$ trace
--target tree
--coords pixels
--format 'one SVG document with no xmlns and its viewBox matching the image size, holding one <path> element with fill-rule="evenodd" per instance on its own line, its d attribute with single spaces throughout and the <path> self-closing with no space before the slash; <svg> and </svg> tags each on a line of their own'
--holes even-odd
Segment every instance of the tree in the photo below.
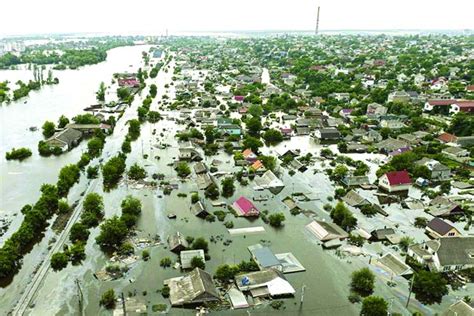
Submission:
<svg viewBox="0 0 474 316">
<path fill-rule="evenodd" d="M 279 212 L 280 213 L 275 213 L 271 214 L 268 218 L 269 220 L 269 224 L 274 227 L 281 227 L 283 222 L 285 219 L 285 217 L 283 213 Z"/>
<path fill-rule="evenodd" d="M 222 282 L 227 282 L 235 277 L 236 274 L 239 273 L 239 267 L 235 265 L 231 265 L 225 264 L 224 265 L 220 265 L 216 270 L 214 277 L 215 278 Z"/>
<path fill-rule="evenodd" d="M 51 258 L 51 266 L 54 271 L 59 271 L 66 267 L 68 264 L 69 259 L 67 255 L 63 252 L 56 252 L 58 253 L 54 253 Z"/>
<path fill-rule="evenodd" d="M 98 157 L 102 150 L 104 146 L 104 143 L 102 139 L 98 137 L 94 137 L 89 140 L 87 145 L 88 149 L 88 154 L 89 152 L 90 157 Z"/>
<path fill-rule="evenodd" d="M 81 222 L 88 227 L 94 227 L 98 225 L 100 220 L 104 216 L 103 210 L 104 204 L 103 206 L 103 201 L 102 196 L 96 193 L 89 193 L 85 198 L 83 204 L 83 212 L 81 215 Z"/>
<path fill-rule="evenodd" d="M 99 167 L 97 166 L 89 166 L 86 171 L 88 180 L 89 179 L 94 179 L 98 177 L 99 171 Z"/>
<path fill-rule="evenodd" d="M 212 183 L 208 188 L 207 187 L 204 193 L 205 197 L 210 199 L 213 200 L 217 199 L 219 196 L 219 192 L 218 188 L 216 184 Z"/>
<path fill-rule="evenodd" d="M 31 156 L 32 154 L 31 150 L 27 148 L 21 148 L 17 149 L 13 148 L 10 152 L 7 152 L 5 156 L 7 160 L 17 160 L 22 161 L 27 158 Z"/>
<path fill-rule="evenodd" d="M 190 264 L 192 269 L 197 268 L 199 268 L 203 270 L 205 269 L 205 264 L 204 260 L 200 257 L 195 256 L 195 257 L 192 258 Z"/>
<path fill-rule="evenodd" d="M 58 128 L 64 128 L 68 123 L 69 125 L 69 120 L 66 116 L 62 115 L 61 115 L 58 121 Z"/>
<path fill-rule="evenodd" d="M 436 303 L 441 303 L 443 296 L 448 294 L 447 282 L 440 273 L 438 273 L 421 270 L 414 275 L 413 286 L 413 291 L 417 300 L 424 304 L 429 305 Z"/>
<path fill-rule="evenodd" d="M 86 257 L 85 252 L 85 248 L 84 243 L 80 242 L 76 242 L 68 249 L 68 253 L 69 259 L 72 263 L 74 265 L 76 265 L 83 261 Z"/>
<path fill-rule="evenodd" d="M 135 225 L 142 210 L 142 206 L 140 200 L 130 195 L 129 195 L 122 201 L 121 205 L 122 213 L 121 219 L 129 229 Z"/>
<path fill-rule="evenodd" d="M 209 252 L 208 251 L 208 243 L 204 238 L 200 237 L 194 240 L 192 244 L 192 248 L 195 250 L 200 249 L 204 250 L 205 253 Z"/>
<path fill-rule="evenodd" d="M 140 167 L 136 162 L 135 164 L 131 166 L 128 172 L 128 177 L 133 180 L 141 180 L 145 178 L 146 178 L 147 174 L 144 168 Z"/>
<path fill-rule="evenodd" d="M 364 297 L 372 294 L 374 289 L 375 275 L 367 268 L 363 268 L 353 272 L 351 278 L 351 290 Z"/>
<path fill-rule="evenodd" d="M 138 120 L 134 119 L 128 121 L 129 127 L 128 131 L 128 135 L 129 135 L 131 140 L 136 140 L 140 135 L 140 123 Z"/>
<path fill-rule="evenodd" d="M 157 94 L 157 88 L 156 84 L 152 84 L 151 83 L 149 92 L 152 98 L 155 98 Z"/>
<path fill-rule="evenodd" d="M 126 168 L 125 159 L 125 155 L 120 155 L 113 157 L 106 162 L 102 167 L 103 183 L 104 187 L 108 188 L 112 188 L 118 183 L 122 176 L 122 175 Z"/>
<path fill-rule="evenodd" d="M 44 137 L 49 138 L 54 135 L 55 131 L 55 125 L 54 123 L 50 121 L 46 121 L 43 125 L 42 128 L 42 132 L 44 136 Z"/>
<path fill-rule="evenodd" d="M 184 178 L 191 174 L 191 170 L 187 163 L 183 162 L 179 162 L 181 163 L 178 163 L 175 169 L 179 177 Z"/>
<path fill-rule="evenodd" d="M 256 104 L 253 104 L 249 107 L 248 112 L 248 113 L 252 115 L 254 117 L 258 117 L 258 118 L 262 116 L 263 112 L 263 110 L 261 106 Z"/>
<path fill-rule="evenodd" d="M 253 117 L 246 121 L 246 126 L 248 134 L 255 137 L 259 136 L 260 132 L 262 128 L 261 119 L 260 117 Z"/>
<path fill-rule="evenodd" d="M 98 237 L 96 237 L 96 242 L 103 248 L 109 248 L 118 249 L 121 245 L 125 239 L 128 233 L 127 227 L 123 221 L 117 216 L 115 216 L 106 220 L 101 224 L 100 229 L 100 233 Z"/>
<path fill-rule="evenodd" d="M 270 129 L 266 131 L 265 131 L 263 135 L 263 137 L 267 144 L 271 145 L 275 145 L 283 141 L 283 137 L 282 133 L 278 130 L 274 129 Z"/>
<path fill-rule="evenodd" d="M 106 87 L 104 82 L 101 82 L 99 88 L 99 89 L 96 93 L 96 97 L 97 101 L 101 102 L 105 101 L 105 97 Z"/>
<path fill-rule="evenodd" d="M 115 303 L 116 299 L 115 293 L 113 289 L 109 289 L 102 294 L 100 301 L 100 305 L 105 307 L 107 309 L 112 309 L 115 307 Z"/>
<path fill-rule="evenodd" d="M 58 178 L 57 186 L 58 192 L 60 196 L 66 196 L 68 193 L 70 189 L 75 183 L 79 181 L 80 175 L 80 169 L 77 165 L 71 164 L 72 165 L 67 165 L 63 167 L 60 171 Z"/>
<path fill-rule="evenodd" d="M 263 146 L 263 143 L 257 138 L 251 136 L 247 136 L 243 141 L 243 144 L 244 148 L 250 148 L 254 153 L 258 153 L 259 149 L 259 148 Z"/>
<path fill-rule="evenodd" d="M 345 206 L 343 202 L 338 202 L 334 209 L 331 211 L 330 215 L 334 222 L 347 230 L 350 230 L 354 228 L 357 224 L 357 220 L 352 214 L 349 209 Z"/>
<path fill-rule="evenodd" d="M 338 164 L 334 169 L 332 173 L 332 178 L 338 181 L 342 180 L 348 173 L 348 168 L 344 165 Z"/>
<path fill-rule="evenodd" d="M 369 296 L 364 299 L 362 303 L 362 308 L 360 314 L 360 315 L 367 316 L 375 316 L 388 315 L 388 304 L 383 298 L 376 296 Z"/>
<path fill-rule="evenodd" d="M 226 178 L 221 181 L 222 187 L 222 196 L 227 198 L 231 197 L 234 193 L 235 189 L 234 183 L 234 179 L 230 177 Z"/>
<path fill-rule="evenodd" d="M 80 222 L 77 222 L 72 225 L 69 238 L 71 242 L 75 243 L 77 241 L 87 241 L 87 240 L 89 236 L 89 231 L 87 226 Z"/>
</svg>

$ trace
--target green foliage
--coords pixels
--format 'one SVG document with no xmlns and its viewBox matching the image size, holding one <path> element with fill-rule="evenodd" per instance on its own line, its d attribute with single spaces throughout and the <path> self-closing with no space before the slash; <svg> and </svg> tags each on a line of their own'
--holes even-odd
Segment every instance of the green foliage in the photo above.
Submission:
<svg viewBox="0 0 474 316">
<path fill-rule="evenodd" d="M 44 137 L 48 138 L 54 135 L 55 131 L 55 126 L 54 122 L 48 121 L 47 121 L 43 124 L 42 128 L 42 132 Z"/>
<path fill-rule="evenodd" d="M 191 170 L 187 163 L 183 162 L 181 162 L 176 165 L 175 170 L 177 173 L 179 177 L 184 178 L 190 175 L 191 174 Z"/>
<path fill-rule="evenodd" d="M 204 260 L 200 257 L 196 257 L 198 256 L 192 258 L 190 264 L 192 269 L 197 268 L 199 268 L 203 270 L 205 269 L 205 264 Z"/>
<path fill-rule="evenodd" d="M 414 275 L 413 287 L 413 291 L 417 300 L 424 304 L 429 305 L 436 303 L 441 303 L 443 296 L 448 294 L 447 282 L 440 273 L 438 273 L 421 270 Z"/>
<path fill-rule="evenodd" d="M 191 197 L 191 203 L 194 204 L 198 202 L 199 200 L 199 194 L 196 192 L 192 194 Z"/>
<path fill-rule="evenodd" d="M 90 156 L 91 157 L 98 157 L 100 154 L 104 146 L 104 142 L 101 138 L 97 137 L 94 137 L 89 140 L 87 145 L 88 149 L 88 153 Z"/>
<path fill-rule="evenodd" d="M 70 164 L 72 165 L 67 165 L 60 170 L 59 176 L 57 184 L 58 192 L 60 196 L 66 196 L 73 185 L 79 181 L 80 175 L 80 168 L 76 165 Z"/>
<path fill-rule="evenodd" d="M 266 131 L 265 131 L 263 135 L 263 139 L 265 140 L 268 145 L 275 145 L 283 141 L 283 137 L 282 133 L 278 130 L 274 129 L 270 129 Z"/>
<path fill-rule="evenodd" d="M 214 278 L 224 283 L 225 283 L 234 278 L 236 274 L 240 272 L 240 270 L 238 266 L 234 265 L 231 265 L 226 264 L 218 266 L 214 275 Z"/>
<path fill-rule="evenodd" d="M 126 159 L 124 155 L 118 155 L 111 158 L 102 166 L 103 184 L 106 189 L 112 188 L 116 186 L 120 180 L 126 168 L 125 159 Z"/>
<path fill-rule="evenodd" d="M 338 202 L 334 209 L 331 211 L 330 215 L 333 220 L 335 223 L 343 228 L 348 231 L 354 228 L 357 224 L 357 220 L 350 211 L 344 204 L 343 202 Z"/>
<path fill-rule="evenodd" d="M 73 265 L 75 265 L 79 264 L 86 258 L 85 251 L 85 247 L 84 243 L 80 242 L 76 242 L 69 248 L 67 252 L 69 259 Z"/>
<path fill-rule="evenodd" d="M 147 250 L 143 250 L 142 253 L 142 258 L 144 261 L 148 261 L 150 257 L 150 252 Z"/>
<path fill-rule="evenodd" d="M 97 92 L 96 93 L 96 97 L 97 101 L 101 102 L 105 101 L 106 86 L 104 82 L 101 82 L 99 86 L 99 88 Z"/>
<path fill-rule="evenodd" d="M 388 313 L 388 304 L 382 297 L 374 296 L 369 296 L 364 299 L 362 303 L 362 308 L 360 314 L 360 315 L 367 316 L 374 316 L 387 315 Z"/>
<path fill-rule="evenodd" d="M 99 304 L 107 309 L 113 309 L 115 306 L 116 297 L 115 293 L 113 289 L 109 289 L 102 294 Z"/>
<path fill-rule="evenodd" d="M 54 253 L 51 258 L 51 266 L 54 271 L 59 271 L 66 267 L 68 265 L 69 259 L 69 258 L 66 253 L 62 252 L 56 252 L 58 253 Z"/>
<path fill-rule="evenodd" d="M 96 237 L 96 241 L 98 245 L 99 245 L 103 248 L 111 248 L 117 250 L 121 246 L 127 235 L 128 231 L 127 227 L 123 221 L 117 216 L 111 218 L 106 220 L 101 224 L 100 229 L 100 234 Z"/>
<path fill-rule="evenodd" d="M 128 177 L 133 180 L 141 180 L 145 178 L 146 178 L 147 174 L 144 168 L 140 167 L 136 162 L 135 164 L 131 166 L 128 172 Z"/>
<path fill-rule="evenodd" d="M 226 177 L 228 178 L 224 178 L 221 182 L 222 188 L 222 196 L 227 198 L 231 197 L 234 193 L 235 189 L 234 183 L 234 179 L 230 177 Z"/>
<path fill-rule="evenodd" d="M 172 262 L 171 258 L 167 257 L 160 259 L 160 266 L 166 268 L 166 267 L 170 267 L 172 263 Z"/>
<path fill-rule="evenodd" d="M 128 121 L 129 126 L 128 131 L 128 135 L 132 141 L 138 139 L 138 138 L 140 135 L 140 123 L 138 120 L 134 119 Z"/>
<path fill-rule="evenodd" d="M 5 157 L 6 157 L 7 160 L 17 160 L 22 161 L 31 156 L 32 154 L 31 150 L 27 148 L 20 148 L 16 149 L 14 148 L 9 152 L 7 152 Z"/>
<path fill-rule="evenodd" d="M 195 239 L 194 240 L 192 243 L 192 249 L 197 250 L 197 249 L 201 249 L 204 250 L 205 253 L 207 253 L 209 249 L 208 247 L 208 243 L 204 238 L 200 237 Z"/>
<path fill-rule="evenodd" d="M 210 199 L 212 200 L 216 200 L 219 196 L 219 190 L 216 184 L 212 183 L 208 188 L 207 187 L 204 193 L 205 197 Z"/>
<path fill-rule="evenodd" d="M 458 113 L 454 116 L 448 129 L 448 132 L 453 134 L 459 137 L 464 136 L 470 136 L 472 135 L 472 131 L 474 131 L 474 116 L 470 114 L 461 112 L 459 113 Z"/>
<path fill-rule="evenodd" d="M 65 116 L 63 115 L 62 114 L 58 120 L 58 128 L 64 128 L 68 123 L 69 125 L 69 119 Z"/>
<path fill-rule="evenodd" d="M 99 167 L 97 166 L 89 166 L 86 171 L 88 180 L 89 179 L 94 179 L 98 177 L 99 171 Z"/>
<path fill-rule="evenodd" d="M 103 210 L 104 206 L 102 196 L 96 193 L 89 193 L 85 198 L 83 204 L 83 211 L 81 215 L 81 221 L 85 226 L 89 227 L 94 227 L 98 225 L 104 214 Z"/>
<path fill-rule="evenodd" d="M 88 236 L 89 238 L 89 233 L 88 226 L 80 222 L 77 222 L 72 225 L 69 238 L 72 243 L 79 241 L 87 242 Z"/>
<path fill-rule="evenodd" d="M 249 119 L 248 119 L 246 123 L 247 133 L 251 136 L 255 137 L 259 137 L 260 133 L 260 132 L 262 129 L 261 118 L 259 117 L 253 117 Z"/>
<path fill-rule="evenodd" d="M 372 294 L 374 290 L 374 286 L 375 278 L 374 274 L 367 268 L 363 268 L 353 272 L 351 276 L 351 290 L 355 292 L 364 297 Z"/>
<path fill-rule="evenodd" d="M 271 226 L 276 227 L 281 227 L 285 219 L 285 217 L 283 213 L 279 212 L 280 213 L 273 213 L 268 217 L 269 223 Z"/>
<path fill-rule="evenodd" d="M 84 114 L 77 115 L 71 119 L 77 124 L 98 124 L 100 123 L 100 119 L 96 117 L 92 114 L 88 113 Z"/>
</svg>

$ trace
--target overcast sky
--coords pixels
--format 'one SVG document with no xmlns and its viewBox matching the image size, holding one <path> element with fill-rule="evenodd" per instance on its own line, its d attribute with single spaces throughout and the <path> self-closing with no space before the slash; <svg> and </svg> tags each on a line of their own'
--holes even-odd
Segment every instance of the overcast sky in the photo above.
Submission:
<svg viewBox="0 0 474 316">
<path fill-rule="evenodd" d="M 171 33 L 182 31 L 276 30 L 313 30 L 315 26 L 316 6 L 321 5 L 320 30 L 349 29 L 474 29 L 474 0 L 356 0 L 196 0 L 80 0 L 76 1 L 64 0 L 1 0 L 0 34 L 62 33 L 79 32 L 131 33 L 154 34 L 162 34 L 166 28 Z"/>
</svg>

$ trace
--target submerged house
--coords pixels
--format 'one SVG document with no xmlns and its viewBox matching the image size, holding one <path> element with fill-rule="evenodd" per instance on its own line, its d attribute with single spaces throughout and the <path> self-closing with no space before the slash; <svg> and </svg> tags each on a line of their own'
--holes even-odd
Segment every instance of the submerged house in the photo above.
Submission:
<svg viewBox="0 0 474 316">
<path fill-rule="evenodd" d="M 209 302 L 219 301 L 220 297 L 214 284 L 212 277 L 209 273 L 198 268 L 196 268 L 185 276 L 174 278 L 164 281 L 170 287 L 170 300 L 172 306 L 180 306 L 198 304 Z"/>
<path fill-rule="evenodd" d="M 384 190 L 388 192 L 392 192 L 407 191 L 412 185 L 412 181 L 407 171 L 403 170 L 404 171 L 396 171 L 388 172 L 379 178 L 379 187 Z"/>
<path fill-rule="evenodd" d="M 291 296 L 295 294 L 295 290 L 280 271 L 271 268 L 260 271 L 240 274 L 235 276 L 235 282 L 240 291 L 249 291 L 252 297 L 268 297 Z"/>
<path fill-rule="evenodd" d="M 79 144 L 82 137 L 82 133 L 78 130 L 71 128 L 65 128 L 65 129 L 56 133 L 51 137 L 44 142 L 51 148 L 58 147 L 64 152 L 70 150 Z"/>
<path fill-rule="evenodd" d="M 232 205 L 232 206 L 239 216 L 250 217 L 258 217 L 259 215 L 259 211 L 254 205 L 251 201 L 244 197 L 241 197 L 235 201 Z"/>
<path fill-rule="evenodd" d="M 461 233 L 453 226 L 447 222 L 439 218 L 435 217 L 427 224 L 426 229 L 426 234 L 432 237 L 432 238 L 451 237 L 456 237 L 461 236 Z"/>
<path fill-rule="evenodd" d="M 178 232 L 176 232 L 168 237 L 168 243 L 170 251 L 171 251 L 175 253 L 179 253 L 184 250 L 188 247 L 188 244 L 184 236 L 182 235 Z"/>
<path fill-rule="evenodd" d="M 284 184 L 271 170 L 268 170 L 260 177 L 255 178 L 255 182 L 257 186 L 263 189 L 267 189 L 274 194 L 279 194 L 277 193 L 281 192 L 285 185 Z"/>
<path fill-rule="evenodd" d="M 306 224 L 306 228 L 309 231 L 321 241 L 324 242 L 337 239 L 337 240 L 341 240 L 347 238 L 348 236 L 347 232 L 340 227 L 334 223 L 322 221 L 314 221 L 307 225 Z"/>
<path fill-rule="evenodd" d="M 461 270 L 474 267 L 474 237 L 450 237 L 440 238 L 436 240 L 430 240 L 426 242 L 412 245 L 408 247 L 408 255 L 410 256 L 423 265 L 427 265 L 430 270 L 436 272 L 458 271 Z"/>
</svg>

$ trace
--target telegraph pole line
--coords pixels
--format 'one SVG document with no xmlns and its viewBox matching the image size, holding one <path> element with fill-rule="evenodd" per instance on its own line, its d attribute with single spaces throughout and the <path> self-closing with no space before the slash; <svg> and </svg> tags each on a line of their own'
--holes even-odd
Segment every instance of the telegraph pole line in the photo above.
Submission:
<svg viewBox="0 0 474 316">
<path fill-rule="evenodd" d="M 409 292 L 406 304 L 406 308 L 408 308 L 411 297 L 411 296 L 414 282 L 416 274 L 415 272 L 411 281 L 411 282 L 409 290 Z"/>
<path fill-rule="evenodd" d="M 83 316 L 83 293 L 78 279 L 76 277 L 75 281 L 76 287 L 77 285 L 78 295 L 78 299 L 79 311 L 79 315 Z"/>
<path fill-rule="evenodd" d="M 304 283 L 302 286 L 301 295 L 300 302 L 300 306 L 303 305 L 304 299 L 305 290 L 306 286 Z"/>
<path fill-rule="evenodd" d="M 126 316 L 126 314 L 127 316 L 126 305 L 123 292 L 121 292 L 121 298 L 123 311 L 123 315 Z"/>
</svg>

